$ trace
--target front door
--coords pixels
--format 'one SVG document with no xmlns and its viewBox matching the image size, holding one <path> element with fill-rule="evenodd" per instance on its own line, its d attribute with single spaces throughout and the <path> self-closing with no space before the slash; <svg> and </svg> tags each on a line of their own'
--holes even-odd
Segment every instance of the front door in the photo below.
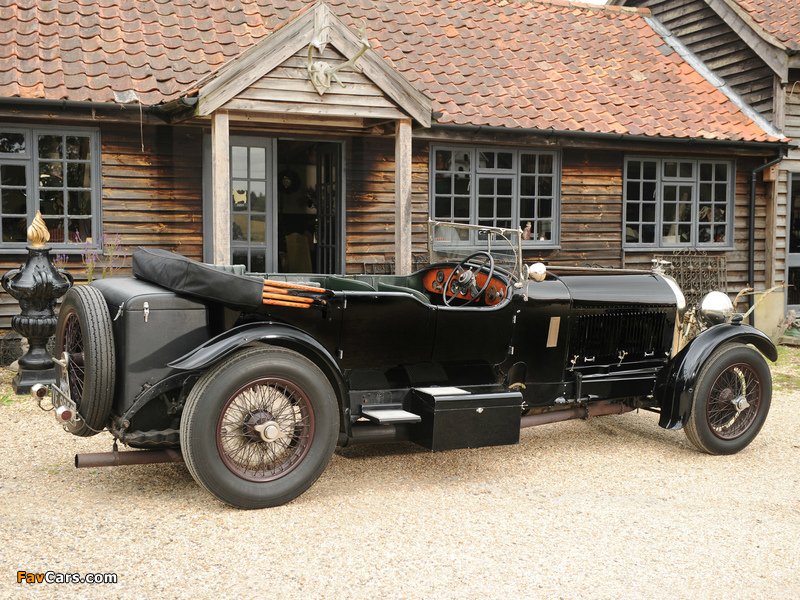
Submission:
<svg viewBox="0 0 800 600">
<path fill-rule="evenodd" d="M 341 143 L 242 137 L 231 137 L 230 171 L 231 189 L 231 259 L 233 264 L 244 264 L 249 272 L 316 273 L 338 273 L 342 263 Z"/>
<path fill-rule="evenodd" d="M 316 249 L 318 273 L 340 273 L 339 254 L 339 203 L 340 183 L 339 176 L 341 168 L 340 151 L 340 144 L 325 143 L 317 145 L 316 158 L 317 184 L 316 196 L 317 200 L 318 237 Z"/>
<path fill-rule="evenodd" d="M 787 310 L 793 309 L 800 315 L 800 173 L 792 173 L 789 182 L 789 215 L 788 224 L 787 279 Z"/>
</svg>

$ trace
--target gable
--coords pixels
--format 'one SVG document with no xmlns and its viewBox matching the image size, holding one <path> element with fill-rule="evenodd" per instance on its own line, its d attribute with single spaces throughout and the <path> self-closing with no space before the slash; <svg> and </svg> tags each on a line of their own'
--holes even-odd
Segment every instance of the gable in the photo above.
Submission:
<svg viewBox="0 0 800 600">
<path fill-rule="evenodd" d="M 344 87 L 335 81 L 323 95 L 319 94 L 312 83 L 307 69 L 308 52 L 301 50 L 222 105 L 219 109 L 231 111 L 251 111 L 289 115 L 307 115 L 372 119 L 397 119 L 409 117 L 386 95 L 383 90 L 365 75 L 349 69 L 340 71 L 337 75 Z M 343 65 L 348 59 L 329 45 L 321 55 L 314 50 L 314 59 L 334 67 Z"/>
<path fill-rule="evenodd" d="M 197 85 L 198 104 L 193 116 L 205 117 L 219 109 L 297 115 L 318 115 L 367 119 L 394 119 L 411 117 L 424 126 L 430 126 L 431 101 L 370 48 L 360 55 L 364 48 L 358 36 L 349 28 L 323 3 L 319 2 L 302 12 L 260 43 L 228 63 Z M 357 57 L 355 69 L 350 67 L 336 74 L 345 87 L 334 81 L 328 90 L 321 94 L 312 86 L 310 68 L 312 62 L 321 62 L 333 68 Z"/>
</svg>

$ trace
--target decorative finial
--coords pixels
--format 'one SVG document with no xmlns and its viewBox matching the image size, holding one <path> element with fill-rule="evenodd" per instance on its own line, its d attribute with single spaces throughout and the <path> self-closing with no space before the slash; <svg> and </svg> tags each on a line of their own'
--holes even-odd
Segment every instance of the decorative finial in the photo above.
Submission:
<svg viewBox="0 0 800 600">
<path fill-rule="evenodd" d="M 49 231 L 43 219 L 40 211 L 39 210 L 27 231 L 27 236 L 32 248 L 44 248 L 50 239 Z"/>
</svg>

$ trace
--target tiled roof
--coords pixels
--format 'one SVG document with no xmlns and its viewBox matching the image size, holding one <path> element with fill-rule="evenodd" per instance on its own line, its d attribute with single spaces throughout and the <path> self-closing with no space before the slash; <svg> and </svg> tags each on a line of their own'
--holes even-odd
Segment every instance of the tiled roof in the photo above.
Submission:
<svg viewBox="0 0 800 600">
<path fill-rule="evenodd" d="M 440 123 L 674 137 L 758 141 L 772 140 L 726 97 L 697 73 L 652 30 L 644 18 L 648 11 L 577 4 L 559 0 L 525 2 L 502 0 L 326 0 L 332 11 L 351 27 L 366 19 L 368 34 L 377 52 L 416 86 L 434 98 L 433 107 Z M 0 96 L 114 102 L 114 92 L 135 91 L 144 104 L 156 104 L 178 98 L 206 75 L 263 38 L 314 0 L 0 0 Z"/>
<path fill-rule="evenodd" d="M 734 0 L 754 21 L 768 33 L 780 40 L 788 49 L 800 51 L 800 8 L 796 0 Z"/>
</svg>

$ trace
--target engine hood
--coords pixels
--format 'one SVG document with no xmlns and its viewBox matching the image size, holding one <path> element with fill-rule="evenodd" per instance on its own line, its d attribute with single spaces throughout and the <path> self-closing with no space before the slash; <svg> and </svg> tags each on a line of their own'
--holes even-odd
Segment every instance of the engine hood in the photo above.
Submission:
<svg viewBox="0 0 800 600">
<path fill-rule="evenodd" d="M 667 307 L 677 307 L 683 303 L 676 286 L 670 284 L 665 277 L 655 274 L 609 274 L 600 275 L 564 275 L 559 277 L 569 291 L 574 309 L 590 309 L 641 305 Z"/>
</svg>

